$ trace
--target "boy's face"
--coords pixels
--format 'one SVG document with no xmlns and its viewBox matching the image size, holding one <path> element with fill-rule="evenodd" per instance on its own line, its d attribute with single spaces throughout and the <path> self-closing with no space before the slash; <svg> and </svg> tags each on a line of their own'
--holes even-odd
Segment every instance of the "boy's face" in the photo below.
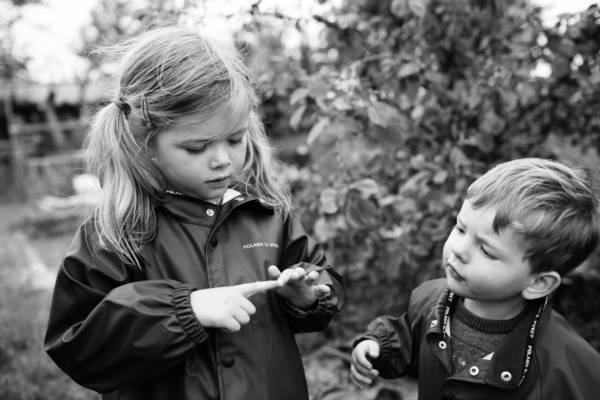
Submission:
<svg viewBox="0 0 600 400">
<path fill-rule="evenodd" d="M 443 263 L 446 273 L 448 287 L 459 296 L 476 301 L 484 302 L 493 308 L 505 308 L 504 305 L 515 304 L 522 302 L 521 291 L 527 287 L 533 277 L 529 263 L 523 260 L 524 255 L 517 242 L 518 238 L 509 227 L 495 234 L 492 224 L 496 213 L 495 208 L 473 208 L 467 199 L 463 204 L 457 219 L 457 224 L 449 236 L 445 244 L 443 254 Z"/>
</svg>

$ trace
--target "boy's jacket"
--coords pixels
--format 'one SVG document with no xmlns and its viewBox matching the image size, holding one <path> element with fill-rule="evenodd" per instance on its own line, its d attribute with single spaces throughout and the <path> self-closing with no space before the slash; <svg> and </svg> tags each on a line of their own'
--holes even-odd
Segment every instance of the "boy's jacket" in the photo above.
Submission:
<svg viewBox="0 0 600 400">
<path fill-rule="evenodd" d="M 79 384 L 103 394 L 103 399 L 135 400 L 168 399 L 186 400 L 235 399 L 309 399 L 302 362 L 294 337 L 294 333 L 323 330 L 344 303 L 345 296 L 341 278 L 327 262 L 322 248 L 308 237 L 296 218 L 285 219 L 259 201 L 228 191 L 228 200 L 220 206 L 176 195 L 157 208 L 157 235 L 143 252 L 142 269 L 126 266 L 113 255 L 96 247 L 94 227 L 88 222 L 79 229 L 64 259 L 58 274 L 45 341 L 45 349 L 58 366 Z M 319 283 L 331 286 L 331 296 L 320 300 L 312 310 L 302 312 L 290 306 L 273 291 L 258 293 L 249 298 L 258 310 L 239 332 L 229 333 L 216 329 L 203 329 L 189 304 L 192 290 L 235 285 L 268 279 L 267 268 L 274 264 L 281 270 L 294 266 L 320 271 Z"/>
<path fill-rule="evenodd" d="M 445 315 L 452 317 L 452 294 L 446 287 L 446 279 L 439 279 L 423 283 L 411 293 L 409 311 L 399 318 L 381 317 L 371 322 L 365 335 L 357 340 L 374 339 L 380 343 L 380 357 L 371 361 L 383 378 L 389 379 L 409 374 L 418 378 L 418 398 L 424 400 L 442 399 L 461 400 L 589 400 L 600 398 L 600 354 L 571 328 L 562 316 L 552 310 L 552 302 L 550 297 L 537 301 L 535 305 L 492 356 L 483 359 L 452 374 L 452 368 L 450 332 L 442 327 L 449 326 L 449 321 L 444 322 Z"/>
</svg>

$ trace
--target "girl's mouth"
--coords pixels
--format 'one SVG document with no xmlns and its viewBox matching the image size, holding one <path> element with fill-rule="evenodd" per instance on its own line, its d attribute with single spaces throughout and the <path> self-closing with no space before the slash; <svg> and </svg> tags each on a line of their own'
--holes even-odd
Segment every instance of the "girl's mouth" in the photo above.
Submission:
<svg viewBox="0 0 600 400">
<path fill-rule="evenodd" d="M 223 177 L 207 181 L 207 183 L 212 184 L 220 184 L 228 180 L 229 178 L 229 176 L 224 176 L 226 177 Z"/>
</svg>

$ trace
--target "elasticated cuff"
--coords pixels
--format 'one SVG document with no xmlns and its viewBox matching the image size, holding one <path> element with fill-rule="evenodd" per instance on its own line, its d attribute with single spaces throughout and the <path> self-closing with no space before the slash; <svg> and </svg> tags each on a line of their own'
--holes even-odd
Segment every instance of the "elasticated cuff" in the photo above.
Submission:
<svg viewBox="0 0 600 400">
<path fill-rule="evenodd" d="M 310 318 L 316 315 L 322 315 L 328 313 L 331 306 L 328 300 L 324 297 L 320 297 L 308 310 L 303 310 L 296 307 L 288 301 L 284 299 L 281 299 L 281 303 L 284 310 L 291 316 L 296 319 L 300 320 Z"/>
<path fill-rule="evenodd" d="M 375 332 L 370 332 L 366 334 L 361 336 L 360 336 L 354 340 L 352 346 L 353 350 L 360 342 L 367 340 L 372 340 L 378 343 L 379 347 L 379 356 L 377 360 L 373 360 L 374 363 L 379 364 L 384 364 L 390 362 L 393 358 L 393 351 L 394 349 L 391 337 L 391 335 L 380 334 L 382 332 L 373 333 Z"/>
<path fill-rule="evenodd" d="M 176 289 L 172 299 L 172 303 L 175 310 L 176 316 L 184 331 L 187 336 L 194 344 L 199 345 L 203 342 L 208 339 L 208 334 L 205 329 L 201 326 L 196 317 L 191 306 L 191 301 L 190 297 L 192 291 L 196 290 L 195 288 L 189 285 L 183 284 Z"/>
</svg>

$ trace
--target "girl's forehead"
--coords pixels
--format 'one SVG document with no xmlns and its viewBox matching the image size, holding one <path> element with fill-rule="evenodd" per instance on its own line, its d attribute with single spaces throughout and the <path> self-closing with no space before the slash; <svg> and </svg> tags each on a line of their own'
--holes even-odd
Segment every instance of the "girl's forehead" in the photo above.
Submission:
<svg viewBox="0 0 600 400">
<path fill-rule="evenodd" d="M 209 117 L 198 118 L 195 122 L 181 126 L 175 129 L 186 135 L 190 135 L 207 140 L 211 140 L 230 135 L 241 130 L 245 130 L 248 126 L 249 112 L 234 112 L 226 110 Z"/>
</svg>

